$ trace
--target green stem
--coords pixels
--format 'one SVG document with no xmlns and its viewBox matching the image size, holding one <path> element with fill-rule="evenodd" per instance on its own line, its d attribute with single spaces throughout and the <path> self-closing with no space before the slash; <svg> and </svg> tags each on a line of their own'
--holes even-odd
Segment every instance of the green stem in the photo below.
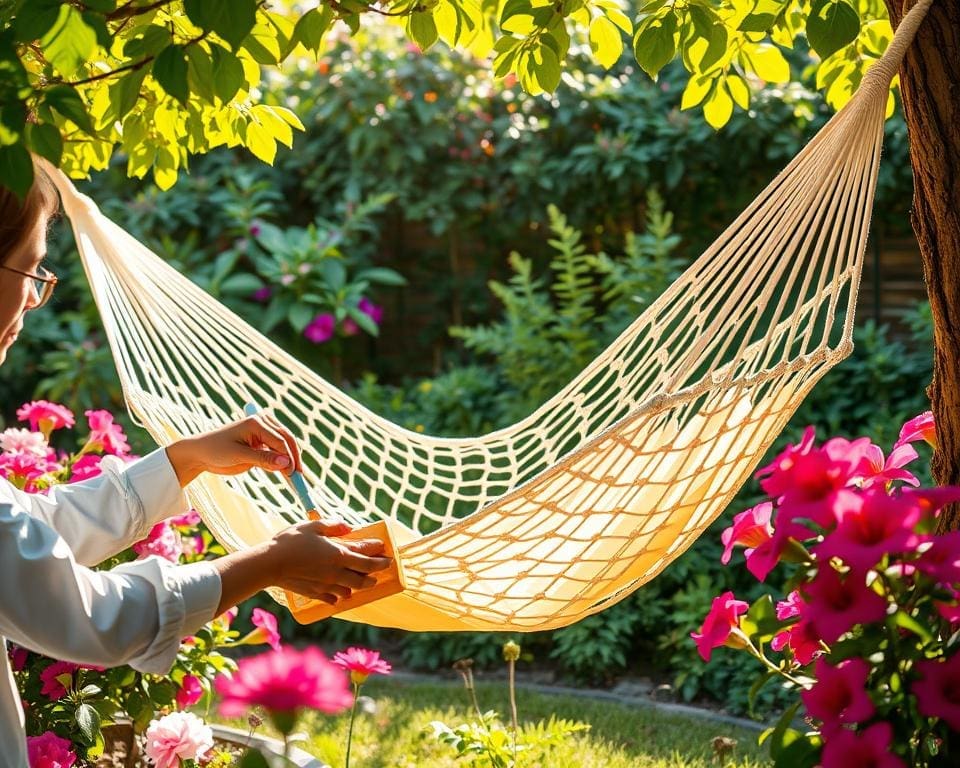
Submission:
<svg viewBox="0 0 960 768">
<path fill-rule="evenodd" d="M 755 647 L 749 639 L 744 636 L 745 646 L 749 653 L 757 659 L 769 670 L 783 677 L 796 685 L 802 689 L 807 687 L 796 678 L 791 675 L 769 660 L 759 649 Z"/>
<path fill-rule="evenodd" d="M 346 754 L 345 768 L 349 768 L 353 733 L 355 718 L 360 687 L 357 683 L 353 683 L 354 693 L 354 699 L 350 719 L 348 731 L 348 736 Z"/>
</svg>

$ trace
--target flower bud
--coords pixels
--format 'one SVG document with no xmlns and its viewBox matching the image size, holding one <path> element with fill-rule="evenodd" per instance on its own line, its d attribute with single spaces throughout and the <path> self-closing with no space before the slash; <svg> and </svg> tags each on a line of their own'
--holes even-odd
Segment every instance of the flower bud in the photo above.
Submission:
<svg viewBox="0 0 960 768">
<path fill-rule="evenodd" d="M 505 643 L 502 649 L 504 660 L 509 662 L 513 662 L 519 659 L 521 650 L 520 646 L 512 640 Z"/>
</svg>

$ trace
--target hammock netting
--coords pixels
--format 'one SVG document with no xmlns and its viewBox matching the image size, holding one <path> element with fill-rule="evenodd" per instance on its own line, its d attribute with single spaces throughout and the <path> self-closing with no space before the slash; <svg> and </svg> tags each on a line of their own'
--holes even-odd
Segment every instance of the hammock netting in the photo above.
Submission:
<svg viewBox="0 0 960 768">
<path fill-rule="evenodd" d="M 183 276 L 105 216 L 59 172 L 54 173 L 112 349 L 129 411 L 161 445 L 241 417 L 248 401 L 270 408 L 301 443 L 306 476 L 321 514 L 357 525 L 389 519 L 407 582 L 403 592 L 339 614 L 343 619 L 411 630 L 542 630 L 565 626 L 622 600 L 684 552 L 729 504 L 816 381 L 851 351 L 854 313 L 878 168 L 888 87 L 929 0 L 923 0 L 904 20 L 886 54 L 869 70 L 856 94 L 707 250 L 588 367 L 533 414 L 511 426 L 473 439 L 437 438 L 405 430 L 366 409 L 299 362 Z M 282 479 L 257 471 L 236 477 L 200 476 L 187 492 L 206 523 L 228 551 L 246 548 L 307 517 Z"/>
</svg>

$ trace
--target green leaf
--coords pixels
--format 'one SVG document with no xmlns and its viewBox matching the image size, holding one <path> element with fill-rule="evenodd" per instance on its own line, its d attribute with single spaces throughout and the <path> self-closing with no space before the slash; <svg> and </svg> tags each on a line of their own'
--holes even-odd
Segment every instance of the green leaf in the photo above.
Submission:
<svg viewBox="0 0 960 768">
<path fill-rule="evenodd" d="M 798 701 L 786 710 L 782 714 L 775 726 L 764 731 L 759 738 L 760 745 L 769 739 L 770 743 L 769 749 L 772 758 L 776 759 L 785 746 L 796 738 L 797 732 L 789 728 L 802 702 Z"/>
<path fill-rule="evenodd" d="M 595 59 L 606 69 L 611 68 L 619 59 L 623 50 L 623 42 L 620 31 L 612 21 L 605 16 L 598 16 L 590 23 L 589 36 L 591 48 Z"/>
<path fill-rule="evenodd" d="M 925 643 L 930 643 L 933 639 L 931 632 L 913 617 L 901 609 L 894 613 L 890 619 L 896 627 L 905 629 L 917 635 Z"/>
<path fill-rule="evenodd" d="M 140 90 L 147 73 L 147 67 L 142 68 L 126 73 L 110 85 L 110 100 L 113 111 L 111 116 L 117 120 L 122 120 L 135 106 L 140 96 Z"/>
<path fill-rule="evenodd" d="M 245 81 L 243 66 L 239 59 L 234 54 L 219 46 L 211 45 L 211 57 L 213 73 L 213 86 L 216 94 L 224 103 L 229 102 L 234 97 Z"/>
<path fill-rule="evenodd" d="M 44 36 L 58 20 L 61 4 L 60 0 L 33 0 L 29 3 L 24 3 L 13 20 L 13 28 L 16 40 L 20 42 L 31 42 Z"/>
<path fill-rule="evenodd" d="M 375 337 L 379 335 L 379 328 L 372 318 L 358 309 L 350 308 L 348 312 L 349 317 L 353 319 L 360 328 L 369 334 Z"/>
<path fill-rule="evenodd" d="M 784 83 L 790 80 L 790 71 L 789 64 L 778 47 L 768 43 L 761 43 L 749 49 L 745 55 L 753 72 L 760 78 L 769 83 Z"/>
<path fill-rule="evenodd" d="M 88 61 L 97 43 L 96 33 L 84 22 L 80 13 L 72 7 L 64 5 L 60 10 L 57 20 L 40 40 L 46 59 L 52 63 L 60 73 L 66 77 L 72 77 L 81 66 Z"/>
<path fill-rule="evenodd" d="M 0 178 L 5 186 L 9 188 L 23 200 L 33 184 L 34 173 L 32 161 L 28 151 L 22 143 L 0 147 Z"/>
<path fill-rule="evenodd" d="M 90 744 L 94 743 L 100 730 L 101 720 L 100 715 L 94 707 L 86 703 L 81 703 L 77 709 L 75 715 L 75 720 L 86 744 Z"/>
<path fill-rule="evenodd" d="M 248 273 L 236 273 L 226 278 L 220 286 L 221 292 L 226 293 L 249 295 L 263 287 L 263 283 L 261 279 L 255 275 Z"/>
<path fill-rule="evenodd" d="M 58 112 L 64 117 L 72 121 L 88 134 L 96 135 L 85 104 L 78 93 L 73 87 L 66 85 L 59 85 L 49 89 L 44 92 L 45 103 Z"/>
<path fill-rule="evenodd" d="M 31 150 L 50 161 L 55 167 L 59 167 L 62 158 L 63 146 L 62 138 L 59 130 L 55 125 L 48 123 L 38 124 L 28 123 L 26 127 L 26 141 Z"/>
<path fill-rule="evenodd" d="M 155 55 L 171 43 L 172 39 L 169 31 L 166 27 L 158 25 L 147 25 L 138 30 L 124 45 L 123 53 L 126 57 L 136 59 Z"/>
<path fill-rule="evenodd" d="M 327 4 L 323 4 L 321 9 L 313 9 L 304 14 L 298 21 L 294 30 L 294 36 L 310 51 L 318 52 L 323 42 L 324 36 L 330 27 L 334 19 L 334 13 Z"/>
<path fill-rule="evenodd" d="M 438 32 L 432 12 L 415 12 L 409 16 L 407 23 L 407 35 L 424 51 L 431 47 L 438 39 Z"/>
<path fill-rule="evenodd" d="M 555 51 L 546 41 L 551 39 L 550 36 L 544 36 L 544 44 L 535 50 L 529 60 L 531 71 L 544 92 L 551 93 L 558 87 L 561 74 L 559 58 Z"/>
<path fill-rule="evenodd" d="M 271 768 L 266 759 L 259 750 L 249 749 L 241 756 L 239 764 L 239 768 Z"/>
<path fill-rule="evenodd" d="M 393 286 L 401 286 L 407 284 L 403 276 L 391 269 L 380 267 L 375 267 L 364 270 L 357 274 L 357 279 L 364 279 L 377 284 Z"/>
<path fill-rule="evenodd" d="M 314 317 L 315 311 L 311 306 L 304 304 L 296 303 L 290 307 L 287 313 L 287 318 L 290 324 L 297 333 L 301 333 L 311 321 Z"/>
<path fill-rule="evenodd" d="M 860 17 L 856 9 L 843 0 L 813 0 L 807 23 L 806 32 L 809 44 L 823 60 L 855 40 L 859 34 L 860 24 Z"/>
<path fill-rule="evenodd" d="M 329 287 L 334 292 L 338 292 L 346 285 L 347 279 L 347 273 L 345 268 L 340 260 L 328 258 L 321 261 L 321 271 L 325 281 Z"/>
<path fill-rule="evenodd" d="M 647 22 L 639 29 L 634 39 L 634 52 L 638 63 L 641 67 L 651 78 L 655 78 L 659 72 L 674 56 L 676 52 L 676 43 L 675 38 L 677 27 L 676 16 L 672 13 L 668 13 L 664 16 Z"/>
<path fill-rule="evenodd" d="M 727 51 L 728 35 L 726 27 L 719 23 L 710 27 L 706 36 L 708 43 L 707 47 L 698 65 L 701 72 L 706 72 L 713 68 L 723 57 Z"/>
<path fill-rule="evenodd" d="M 188 65 L 183 45 L 171 44 L 158 54 L 153 63 L 152 72 L 154 77 L 166 92 L 183 104 L 187 102 L 190 93 L 188 81 Z"/>
<path fill-rule="evenodd" d="M 198 45 L 192 45 L 186 48 L 188 67 L 188 84 L 191 91 L 197 94 L 204 100 L 211 104 L 215 104 L 216 98 L 214 83 L 213 62 L 210 54 Z"/>
<path fill-rule="evenodd" d="M 257 0 L 184 0 L 184 8 L 191 21 L 202 29 L 216 32 L 223 39 L 236 51 L 252 30 L 256 22 Z"/>
</svg>

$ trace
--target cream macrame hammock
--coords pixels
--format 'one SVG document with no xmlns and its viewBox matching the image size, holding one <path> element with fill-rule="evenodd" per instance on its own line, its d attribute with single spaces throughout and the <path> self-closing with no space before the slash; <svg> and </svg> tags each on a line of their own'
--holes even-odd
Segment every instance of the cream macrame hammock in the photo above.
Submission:
<svg viewBox="0 0 960 768">
<path fill-rule="evenodd" d="M 854 313 L 882 142 L 887 89 L 930 0 L 922 0 L 904 19 L 886 54 L 868 71 L 857 93 L 701 257 L 582 373 L 529 417 L 507 428 L 472 439 L 445 439 L 406 431 L 367 410 L 286 353 L 176 271 L 106 217 L 59 172 L 54 173 L 112 349 L 130 412 L 161 445 L 237 418 L 250 400 L 272 408 L 302 443 L 305 474 L 320 512 L 358 525 L 389 517 L 406 577 L 406 591 L 340 614 L 344 619 L 411 630 L 543 630 L 567 625 L 622 600 L 685 551 L 730 502 L 815 382 L 851 351 Z M 256 472 L 232 478 L 204 475 L 189 486 L 189 497 L 220 542 L 231 551 L 251 546 L 305 516 L 282 479 Z"/>
</svg>

